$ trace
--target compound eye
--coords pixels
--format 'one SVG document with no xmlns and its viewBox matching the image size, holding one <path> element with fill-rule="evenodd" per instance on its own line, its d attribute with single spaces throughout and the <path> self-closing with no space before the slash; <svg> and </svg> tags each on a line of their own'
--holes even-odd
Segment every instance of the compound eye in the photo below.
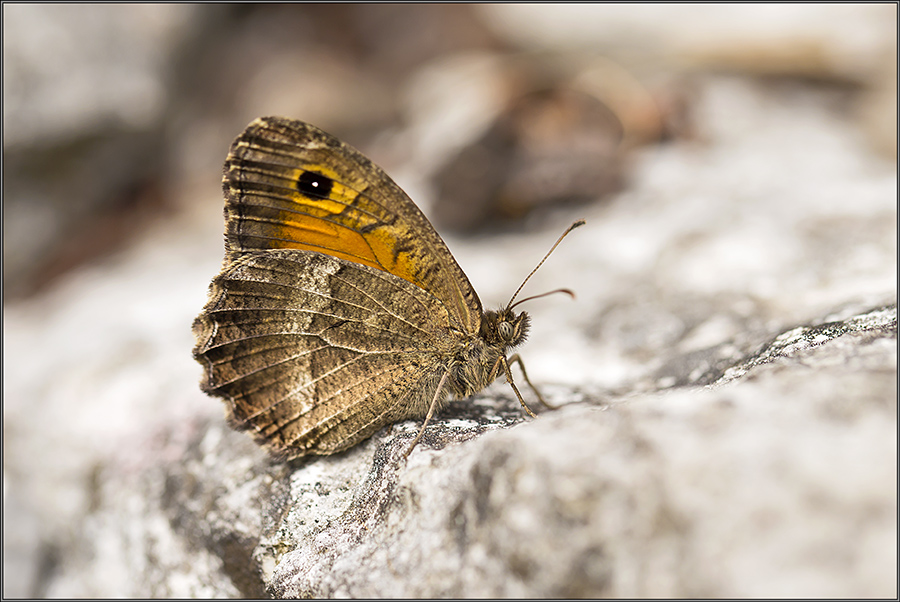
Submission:
<svg viewBox="0 0 900 602">
<path fill-rule="evenodd" d="M 498 332 L 501 338 L 507 341 L 512 339 L 513 335 L 513 327 L 510 323 L 505 321 L 498 322 Z"/>
</svg>

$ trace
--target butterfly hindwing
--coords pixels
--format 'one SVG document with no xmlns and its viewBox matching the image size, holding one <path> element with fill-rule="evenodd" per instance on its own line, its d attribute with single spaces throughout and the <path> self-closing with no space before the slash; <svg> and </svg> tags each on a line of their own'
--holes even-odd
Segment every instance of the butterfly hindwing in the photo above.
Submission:
<svg viewBox="0 0 900 602">
<path fill-rule="evenodd" d="M 397 420 L 423 415 L 440 377 L 436 351 L 453 343 L 449 339 L 449 314 L 440 302 L 409 282 L 374 269 L 316 253 L 288 250 L 249 252 L 229 265 L 212 283 L 210 300 L 193 327 L 198 341 L 195 354 L 207 368 L 203 389 L 227 399 L 231 422 L 239 428 L 250 429 L 260 442 L 282 456 L 336 452 L 370 436 L 374 431 Z"/>
</svg>

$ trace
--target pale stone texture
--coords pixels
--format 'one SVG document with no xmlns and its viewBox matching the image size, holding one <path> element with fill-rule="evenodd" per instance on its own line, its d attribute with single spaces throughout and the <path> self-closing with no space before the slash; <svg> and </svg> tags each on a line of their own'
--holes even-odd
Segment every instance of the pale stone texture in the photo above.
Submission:
<svg viewBox="0 0 900 602">
<path fill-rule="evenodd" d="M 504 302 L 554 239 L 575 217 L 587 218 L 532 280 L 526 294 L 568 286 L 578 294 L 575 302 L 560 296 L 529 303 L 533 332 L 522 351 L 530 376 L 561 409 L 525 421 L 511 390 L 501 382 L 475 398 L 448 405 L 406 462 L 401 457 L 419 425 L 402 422 L 343 454 L 282 464 L 271 460 L 244 434 L 227 429 L 220 401 L 205 397 L 196 385 L 202 369 L 191 358 L 190 324 L 221 261 L 221 202 L 214 173 L 202 207 L 148 229 L 128 251 L 73 272 L 42 294 L 4 308 L 4 596 L 71 597 L 236 597 L 241 596 L 472 597 L 897 597 L 896 166 L 871 154 L 857 129 L 842 119 L 830 92 L 794 83 L 707 76 L 698 79 L 694 140 L 676 140 L 637 155 L 628 189 L 606 205 L 553 215 L 527 233 L 447 241 L 488 307 Z"/>
</svg>

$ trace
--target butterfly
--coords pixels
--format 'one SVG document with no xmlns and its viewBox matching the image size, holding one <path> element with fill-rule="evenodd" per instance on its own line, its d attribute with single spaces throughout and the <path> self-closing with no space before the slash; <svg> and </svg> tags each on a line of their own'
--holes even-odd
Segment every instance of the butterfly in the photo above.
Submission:
<svg viewBox="0 0 900 602">
<path fill-rule="evenodd" d="M 426 425 L 448 397 L 470 397 L 503 375 L 512 386 L 525 411 L 534 417 L 512 379 L 511 366 L 517 363 L 541 402 L 547 404 L 529 381 L 519 355 L 506 355 L 525 340 L 531 320 L 526 312 L 513 312 L 513 301 L 498 310 L 484 311 L 475 290 L 439 235 L 417 206 L 383 171 L 355 149 L 308 123 L 279 117 L 255 119 L 233 142 L 224 167 L 226 257 L 223 268 L 210 285 L 208 302 L 193 323 L 195 359 L 204 367 L 201 390 L 224 399 L 231 426 L 247 431 L 274 455 L 287 459 L 313 454 L 330 454 L 346 450 L 388 425 L 409 418 L 425 418 L 406 455 L 422 437 Z"/>
</svg>

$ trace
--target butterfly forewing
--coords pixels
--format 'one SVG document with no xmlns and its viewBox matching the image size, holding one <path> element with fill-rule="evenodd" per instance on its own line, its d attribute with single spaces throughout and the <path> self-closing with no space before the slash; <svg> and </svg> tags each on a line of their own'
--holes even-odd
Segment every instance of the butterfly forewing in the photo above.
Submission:
<svg viewBox="0 0 900 602">
<path fill-rule="evenodd" d="M 478 332 L 482 311 L 480 302 L 467 278 L 433 227 L 405 193 L 380 169 L 356 150 L 309 124 L 283 118 L 269 117 L 255 120 L 234 142 L 225 166 L 226 224 L 228 258 L 234 260 L 247 251 L 270 249 L 295 249 L 319 252 L 384 271 L 409 281 L 437 298 L 448 310 L 456 327 L 473 334 Z"/>
</svg>

